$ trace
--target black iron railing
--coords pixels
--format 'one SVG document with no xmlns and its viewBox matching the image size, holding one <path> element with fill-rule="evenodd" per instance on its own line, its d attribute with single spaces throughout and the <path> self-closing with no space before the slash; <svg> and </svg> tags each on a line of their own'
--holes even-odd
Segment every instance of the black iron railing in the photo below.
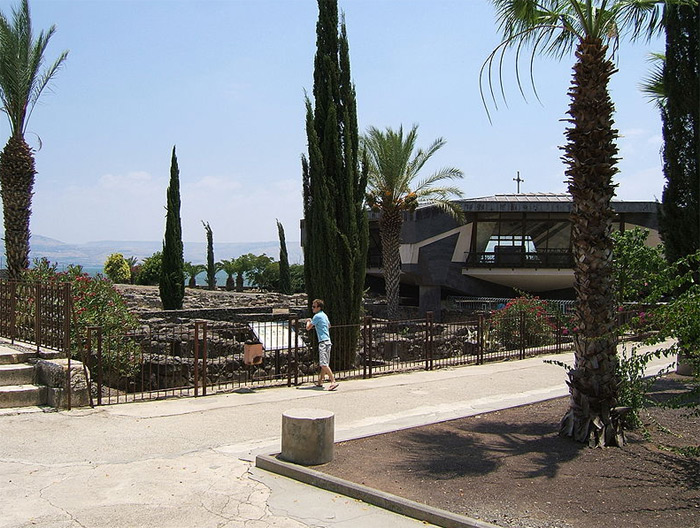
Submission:
<svg viewBox="0 0 700 528">
<path fill-rule="evenodd" d="M 71 287 L 69 283 L 52 282 L 36 283 L 13 281 L 0 281 L 0 336 L 8 339 L 12 342 L 18 341 L 36 345 L 37 351 L 41 348 L 47 348 L 67 354 L 70 349 Z"/>
<path fill-rule="evenodd" d="M 573 268 L 573 255 L 568 249 L 541 249 L 535 252 L 526 252 L 524 247 L 518 246 L 512 246 L 499 251 L 485 252 L 471 252 L 467 254 L 465 261 L 466 267 L 512 268 L 537 268 L 560 269 L 568 269 Z"/>
<path fill-rule="evenodd" d="M 94 327 L 86 340 L 84 358 L 90 367 L 92 390 L 99 405 L 180 396 L 197 396 L 249 387 L 290 386 L 313 382 L 318 374 L 317 353 L 310 333 L 305 330 L 305 319 L 290 318 L 285 320 L 242 323 L 203 321 L 160 328 L 144 327 L 127 335 L 107 338 Z M 522 315 L 515 314 L 513 320 L 482 315 L 448 323 L 436 322 L 430 312 L 424 319 L 389 321 L 365 317 L 361 325 L 331 326 L 331 340 L 335 342 L 331 358 L 348 357 L 341 340 L 333 338 L 354 329 L 360 337 L 350 355 L 356 359 L 350 367 L 336 372 L 336 379 L 365 378 L 401 371 L 422 370 L 560 352 L 571 348 L 573 334 L 563 319 L 548 315 L 536 328 L 529 321 L 521 321 Z M 259 342 L 262 356 L 247 355 Z M 511 325 L 503 332 L 496 329 L 496 325 Z"/>
</svg>

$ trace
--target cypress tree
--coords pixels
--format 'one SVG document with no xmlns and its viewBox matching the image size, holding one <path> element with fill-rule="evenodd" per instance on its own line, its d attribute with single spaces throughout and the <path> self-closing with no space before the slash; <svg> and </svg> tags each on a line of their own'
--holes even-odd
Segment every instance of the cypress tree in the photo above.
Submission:
<svg viewBox="0 0 700 528">
<path fill-rule="evenodd" d="M 181 309 L 183 305 L 184 293 L 184 263 L 180 208 L 181 202 L 180 198 L 179 171 L 175 146 L 172 151 L 170 175 L 170 180 L 166 195 L 167 199 L 167 206 L 166 223 L 163 246 L 161 271 L 159 285 L 160 297 L 165 310 Z"/>
<path fill-rule="evenodd" d="M 663 193 L 660 220 L 660 232 L 664 242 L 667 259 L 671 262 L 694 252 L 700 248 L 700 163 L 698 159 L 700 152 L 699 118 L 700 84 L 700 34 L 698 29 L 700 6 L 684 5 L 666 5 L 666 55 L 663 80 L 665 99 L 661 105 L 662 128 L 664 140 L 663 155 L 664 174 L 666 181 Z"/>
<path fill-rule="evenodd" d="M 367 218 L 363 205 L 367 176 L 365 165 L 360 169 L 355 89 L 351 81 L 349 53 L 345 23 L 339 25 L 337 0 L 318 0 L 317 47 L 314 63 L 313 105 L 306 97 L 306 126 L 308 141 L 308 158 L 302 155 L 305 230 L 304 253 L 305 280 L 309 303 L 316 298 L 324 299 L 326 311 L 334 326 L 359 324 L 364 283 L 368 237 Z M 353 365 L 358 334 L 354 328 L 338 328 L 333 335 L 334 351 L 332 359 L 333 368 L 340 369 L 348 368 Z"/>
<path fill-rule="evenodd" d="M 284 229 L 282 224 L 276 219 L 280 245 L 280 257 L 279 261 L 280 281 L 279 285 L 280 287 L 280 291 L 285 294 L 291 294 L 292 292 L 291 277 Z"/>
<path fill-rule="evenodd" d="M 214 290 L 216 287 L 216 277 L 215 277 L 217 270 L 214 257 L 213 242 L 213 233 L 209 223 L 202 222 L 205 228 L 207 239 L 207 258 L 206 271 L 207 275 L 206 280 L 207 286 L 209 290 Z"/>
</svg>

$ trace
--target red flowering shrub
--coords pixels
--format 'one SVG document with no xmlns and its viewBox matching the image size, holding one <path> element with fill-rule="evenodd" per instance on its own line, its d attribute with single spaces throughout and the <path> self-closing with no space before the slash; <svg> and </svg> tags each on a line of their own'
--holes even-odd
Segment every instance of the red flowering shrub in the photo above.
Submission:
<svg viewBox="0 0 700 528">
<path fill-rule="evenodd" d="M 515 349 L 520 347 L 524 340 L 525 347 L 534 347 L 555 343 L 557 327 L 555 315 L 549 313 L 547 303 L 535 297 L 522 296 L 508 302 L 504 307 L 493 314 L 491 320 L 492 331 L 497 340 L 507 349 Z"/>
<path fill-rule="evenodd" d="M 71 337 L 71 356 L 81 361 L 88 327 L 97 326 L 101 327 L 103 348 L 103 366 L 105 370 L 116 370 L 120 376 L 127 376 L 133 373 L 135 360 L 138 356 L 137 350 L 133 346 L 123 346 L 120 336 L 137 326 L 137 318 L 129 312 L 123 299 L 110 280 L 100 275 L 92 277 L 82 271 L 82 266 L 70 266 L 63 272 L 57 271 L 57 266 L 44 259 L 35 259 L 34 267 L 24 272 L 23 279 L 29 282 L 71 282 L 72 306 Z"/>
</svg>

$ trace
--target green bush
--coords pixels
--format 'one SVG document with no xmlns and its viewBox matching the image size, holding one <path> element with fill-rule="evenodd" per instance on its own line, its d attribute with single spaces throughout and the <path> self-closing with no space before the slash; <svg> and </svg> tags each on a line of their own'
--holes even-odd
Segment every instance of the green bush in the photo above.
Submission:
<svg viewBox="0 0 700 528">
<path fill-rule="evenodd" d="M 112 280 L 114 283 L 123 284 L 128 284 L 131 279 L 131 269 L 128 262 L 121 253 L 114 253 L 109 255 L 104 264 L 104 272 L 108 278 Z"/>
<path fill-rule="evenodd" d="M 139 269 L 134 282 L 140 285 L 159 285 L 162 263 L 162 252 L 158 251 L 145 259 Z"/>
<path fill-rule="evenodd" d="M 279 262 L 274 261 L 268 263 L 262 271 L 262 272 L 257 275 L 257 284 L 259 288 L 271 291 L 280 291 L 280 266 Z"/>
<path fill-rule="evenodd" d="M 291 284 L 293 293 L 300 293 L 305 292 L 305 283 L 304 268 L 303 264 L 292 264 L 290 266 Z"/>
<path fill-rule="evenodd" d="M 654 285 L 666 281 L 669 268 L 663 255 L 663 246 L 652 247 L 645 245 L 650 231 L 638 228 L 621 232 L 616 230 L 612 236 L 614 244 L 613 251 L 613 270 L 619 303 L 641 301 L 649 295 Z"/>
<path fill-rule="evenodd" d="M 279 269 L 277 268 L 275 279 L 275 271 L 267 268 L 274 262 L 273 258 L 269 257 L 265 254 L 253 256 L 250 270 L 246 275 L 246 276 L 253 286 L 263 289 L 270 287 L 274 288 L 275 286 L 270 284 L 271 281 L 279 281 Z"/>
<path fill-rule="evenodd" d="M 646 376 L 646 368 L 651 359 L 668 356 L 669 352 L 665 350 L 658 350 L 639 353 L 634 346 L 629 353 L 620 354 L 617 368 L 618 384 L 617 402 L 620 407 L 628 407 L 629 411 L 624 417 L 624 426 L 630 430 L 644 425 L 640 415 L 641 411 L 648 406 L 653 405 L 653 401 L 649 398 L 648 394 L 655 381 L 668 371 L 664 370 L 653 376 Z"/>
</svg>

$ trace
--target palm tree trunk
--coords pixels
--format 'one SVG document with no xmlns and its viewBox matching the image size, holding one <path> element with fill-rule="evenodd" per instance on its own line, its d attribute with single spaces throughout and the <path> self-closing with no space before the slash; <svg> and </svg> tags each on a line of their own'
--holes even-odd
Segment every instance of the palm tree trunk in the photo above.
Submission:
<svg viewBox="0 0 700 528">
<path fill-rule="evenodd" d="M 615 71 L 614 65 L 606 58 L 607 48 L 600 39 L 589 38 L 581 41 L 577 50 L 577 61 L 569 94 L 572 100 L 569 111 L 571 128 L 567 129 L 567 144 L 563 158 L 568 166 L 566 173 L 573 201 L 572 214 L 572 235 L 575 279 L 574 286 L 577 293 L 576 316 L 579 330 L 575 337 L 575 366 L 569 373 L 570 407 L 561 424 L 561 434 L 593 446 L 624 445 L 625 441 L 620 417 L 616 415 L 618 377 L 617 368 L 617 338 L 615 320 L 615 300 L 612 270 L 612 213 L 610 202 L 614 194 L 613 176 L 616 172 L 617 149 L 615 142 L 618 133 L 613 127 L 613 105 L 608 93 L 608 80 Z"/>
<path fill-rule="evenodd" d="M 382 245 L 382 263 L 387 299 L 387 317 L 390 321 L 398 319 L 399 313 L 399 294 L 401 267 L 400 250 L 400 236 L 403 218 L 400 210 L 394 210 L 390 211 L 383 211 L 380 220 L 380 234 Z"/>
<path fill-rule="evenodd" d="M 10 279 L 19 279 L 22 271 L 29 267 L 29 245 L 30 233 L 29 226 L 34 179 L 36 173 L 32 149 L 27 144 L 22 136 L 18 134 L 11 137 L 0 155 L 0 193 L 3 205 L 5 236 L 5 247 L 7 258 L 7 266 Z"/>
</svg>

